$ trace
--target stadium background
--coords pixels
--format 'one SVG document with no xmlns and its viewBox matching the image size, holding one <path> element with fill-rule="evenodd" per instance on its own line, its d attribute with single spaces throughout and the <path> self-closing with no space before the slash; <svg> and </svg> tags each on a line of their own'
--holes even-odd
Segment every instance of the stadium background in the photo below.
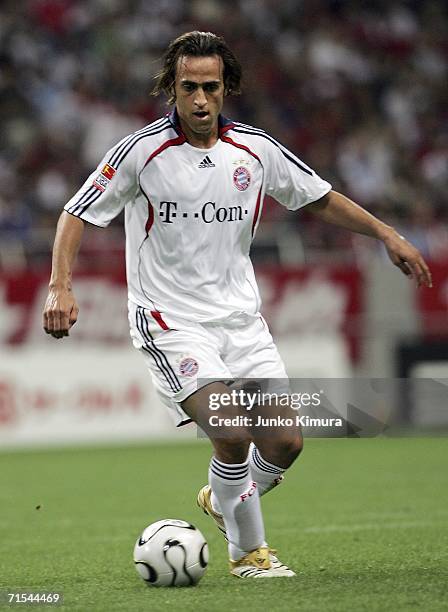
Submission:
<svg viewBox="0 0 448 612">
<path fill-rule="evenodd" d="M 0 606 L 5 602 L 3 589 L 64 592 L 64 605 L 71 610 L 224 610 L 259 609 L 346 612 L 350 610 L 446 610 L 448 576 L 446 407 L 448 283 L 448 135 L 447 126 L 448 20 L 446 3 L 436 0 L 379 1 L 281 0 L 127 0 L 5 0 L 0 5 Z M 164 102 L 150 97 L 151 80 L 167 42 L 183 30 L 207 29 L 223 34 L 242 60 L 245 76 L 244 95 L 226 100 L 226 115 L 268 130 L 341 190 L 396 227 L 420 248 L 432 267 L 436 287 L 419 291 L 391 265 L 376 242 L 313 221 L 306 213 L 292 214 L 267 200 L 253 253 L 264 298 L 264 310 L 293 377 L 409 377 L 388 408 L 408 427 L 443 435 L 306 441 L 306 451 L 279 488 L 262 500 L 268 536 L 299 579 L 275 584 L 235 583 L 226 572 L 226 551 L 222 538 L 194 504 L 195 493 L 204 482 L 210 450 L 207 442 L 195 440 L 193 426 L 177 432 L 157 402 L 140 356 L 130 346 L 127 324 L 121 218 L 106 230 L 87 227 L 76 271 L 75 290 L 82 311 L 70 339 L 57 342 L 43 334 L 40 317 L 46 295 L 55 225 L 63 204 L 78 187 L 107 148 L 124 135 L 167 112 Z M 130 554 L 139 531 L 152 521 L 172 516 L 189 520 L 202 530 L 210 545 L 211 561 L 207 574 L 195 590 L 148 591 L 135 575 Z M 443 384 L 426 386 L 429 377 Z"/>
</svg>

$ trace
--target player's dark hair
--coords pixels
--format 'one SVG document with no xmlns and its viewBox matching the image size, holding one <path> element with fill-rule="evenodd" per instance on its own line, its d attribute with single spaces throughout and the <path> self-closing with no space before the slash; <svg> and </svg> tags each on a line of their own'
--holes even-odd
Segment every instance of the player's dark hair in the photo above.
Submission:
<svg viewBox="0 0 448 612">
<path fill-rule="evenodd" d="M 185 56 L 202 57 L 217 55 L 222 58 L 224 69 L 223 74 L 225 95 L 237 95 L 241 93 L 241 84 L 242 70 L 239 62 L 222 37 L 209 32 L 192 31 L 183 34 L 171 42 L 164 56 L 162 69 L 155 76 L 156 84 L 151 94 L 156 96 L 163 92 L 167 95 L 169 104 L 174 104 L 176 100 L 175 93 L 175 84 L 176 70 L 179 57 Z"/>
</svg>

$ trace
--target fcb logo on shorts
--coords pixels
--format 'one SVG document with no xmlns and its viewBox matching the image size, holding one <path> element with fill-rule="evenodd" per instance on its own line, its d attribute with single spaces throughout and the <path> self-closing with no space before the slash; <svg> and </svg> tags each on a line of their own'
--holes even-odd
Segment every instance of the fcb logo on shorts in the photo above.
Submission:
<svg viewBox="0 0 448 612">
<path fill-rule="evenodd" d="M 240 191 L 245 191 L 249 187 L 251 180 L 251 176 L 249 170 L 243 166 L 239 166 L 233 173 L 233 182 L 235 187 Z"/>
<path fill-rule="evenodd" d="M 108 164 L 105 164 L 100 174 L 96 178 L 93 183 L 94 186 L 101 191 L 105 191 L 106 188 L 112 179 L 116 172 L 114 168 Z"/>
<path fill-rule="evenodd" d="M 180 362 L 179 367 L 180 374 L 187 377 L 192 377 L 196 375 L 199 369 L 198 362 L 194 358 L 190 357 L 186 357 Z"/>
</svg>

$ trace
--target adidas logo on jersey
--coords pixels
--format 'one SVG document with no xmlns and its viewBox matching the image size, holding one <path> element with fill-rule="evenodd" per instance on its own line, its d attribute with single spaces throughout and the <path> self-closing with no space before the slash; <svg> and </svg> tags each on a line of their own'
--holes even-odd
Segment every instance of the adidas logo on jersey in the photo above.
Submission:
<svg viewBox="0 0 448 612">
<path fill-rule="evenodd" d="M 198 168 L 204 168 L 215 167 L 215 165 L 207 155 L 198 166 Z"/>
</svg>

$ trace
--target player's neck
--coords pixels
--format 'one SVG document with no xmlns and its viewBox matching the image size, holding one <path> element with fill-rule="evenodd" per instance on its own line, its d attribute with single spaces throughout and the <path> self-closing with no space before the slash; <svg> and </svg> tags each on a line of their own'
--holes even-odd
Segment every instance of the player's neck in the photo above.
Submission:
<svg viewBox="0 0 448 612">
<path fill-rule="evenodd" d="M 180 119 L 181 128 L 185 136 L 188 143 L 194 147 L 205 149 L 211 148 L 215 145 L 218 140 L 218 125 L 214 126 L 210 132 L 202 134 L 192 131 L 187 124 L 186 124 Z"/>
</svg>

